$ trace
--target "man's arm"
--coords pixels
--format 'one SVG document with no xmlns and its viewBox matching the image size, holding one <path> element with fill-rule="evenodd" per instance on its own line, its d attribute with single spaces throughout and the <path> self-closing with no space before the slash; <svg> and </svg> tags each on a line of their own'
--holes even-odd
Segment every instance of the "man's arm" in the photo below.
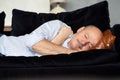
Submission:
<svg viewBox="0 0 120 80">
<path fill-rule="evenodd" d="M 57 44 L 58 45 L 62 45 L 64 42 L 69 36 L 69 35 L 73 34 L 73 31 L 71 30 L 72 29 L 65 26 L 61 27 L 61 28 L 59 32 L 56 36 L 51 42 Z"/>
<path fill-rule="evenodd" d="M 56 36 L 52 41 L 45 40 L 45 39 L 40 41 L 34 45 L 32 47 L 35 52 L 36 50 L 36 52 L 41 54 L 42 55 L 49 55 L 64 54 L 69 54 L 73 52 L 78 52 L 75 50 L 71 50 L 61 46 L 65 40 L 69 37 L 69 35 L 73 33 L 73 31 L 71 30 L 72 29 L 65 26 L 64 26 L 62 27 L 61 28 L 59 32 Z"/>
<path fill-rule="evenodd" d="M 42 55 L 51 55 L 64 54 L 69 54 L 73 52 L 78 52 L 75 50 L 71 50 L 66 48 L 59 45 L 53 44 L 55 43 L 49 42 L 49 41 L 44 39 L 44 40 L 39 41 L 39 42 L 32 46 L 33 50 L 38 53 Z"/>
</svg>

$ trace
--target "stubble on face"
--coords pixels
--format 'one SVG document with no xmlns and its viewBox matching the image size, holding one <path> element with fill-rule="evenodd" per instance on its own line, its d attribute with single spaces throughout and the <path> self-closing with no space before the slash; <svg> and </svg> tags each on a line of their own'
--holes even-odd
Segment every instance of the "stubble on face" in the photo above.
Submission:
<svg viewBox="0 0 120 80">
<path fill-rule="evenodd" d="M 84 36 L 87 40 L 88 38 L 88 42 L 89 41 L 91 45 L 90 44 L 90 48 L 92 44 L 93 47 L 96 43 L 97 45 L 97 43 L 102 37 L 102 32 L 97 28 L 93 26 L 94 27 L 88 27 L 82 30 L 81 32 L 77 33 L 74 34 L 73 37 L 69 43 L 70 48 L 73 49 L 78 49 L 78 46 L 81 51 L 86 50 L 90 49 L 88 47 L 86 48 L 80 48 L 84 45 L 82 45 L 84 38 L 83 40 Z M 87 33 L 87 38 L 86 36 Z M 78 41 L 79 41 L 79 42 L 78 43 Z M 83 49 L 84 50 L 82 50 L 82 49 Z"/>
</svg>

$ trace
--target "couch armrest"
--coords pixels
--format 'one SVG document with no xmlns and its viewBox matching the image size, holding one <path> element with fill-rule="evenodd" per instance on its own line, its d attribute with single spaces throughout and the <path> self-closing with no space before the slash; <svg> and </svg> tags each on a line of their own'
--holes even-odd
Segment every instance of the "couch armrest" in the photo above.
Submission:
<svg viewBox="0 0 120 80">
<path fill-rule="evenodd" d="M 111 29 L 112 32 L 115 36 L 120 38 L 120 24 L 115 24 Z"/>
</svg>

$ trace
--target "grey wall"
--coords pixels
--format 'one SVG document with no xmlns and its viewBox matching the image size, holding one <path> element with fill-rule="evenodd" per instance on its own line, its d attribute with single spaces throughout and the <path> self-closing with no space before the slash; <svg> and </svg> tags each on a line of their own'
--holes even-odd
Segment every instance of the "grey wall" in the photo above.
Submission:
<svg viewBox="0 0 120 80">
<path fill-rule="evenodd" d="M 114 24 L 120 24 L 120 0 L 107 0 L 109 4 L 109 10 L 110 18 L 111 22 L 110 23 L 112 27 Z M 61 6 L 63 7 L 68 11 L 72 11 L 83 7 L 88 6 L 97 2 L 104 1 L 102 0 L 67 0 L 67 3 Z"/>
<path fill-rule="evenodd" d="M 111 24 L 110 22 L 111 26 L 115 24 L 120 24 L 120 0 L 108 0 L 109 5 L 109 9 L 111 22 Z"/>
</svg>

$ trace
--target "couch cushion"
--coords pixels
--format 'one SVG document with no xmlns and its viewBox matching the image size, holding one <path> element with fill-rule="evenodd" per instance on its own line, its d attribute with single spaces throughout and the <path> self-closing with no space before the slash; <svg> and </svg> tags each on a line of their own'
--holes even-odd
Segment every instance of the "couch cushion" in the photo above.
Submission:
<svg viewBox="0 0 120 80">
<path fill-rule="evenodd" d="M 116 38 L 114 44 L 114 48 L 119 54 L 120 56 L 120 24 L 115 24 L 111 29 L 111 30 L 114 36 L 115 34 Z"/>
<path fill-rule="evenodd" d="M 6 16 L 4 11 L 0 13 L 0 33 L 3 33 L 4 27 L 5 16 Z"/>
<path fill-rule="evenodd" d="M 11 35 L 17 36 L 27 34 L 25 33 L 29 33 L 35 29 L 39 26 L 46 22 L 50 20 L 58 19 L 64 22 L 70 26 L 71 26 L 73 31 L 76 32 L 77 29 L 82 26 L 90 25 L 94 25 L 101 29 L 103 31 L 109 28 L 110 28 L 110 26 L 109 21 L 110 23 L 108 8 L 108 2 L 106 1 L 104 1 L 99 3 L 86 7 L 76 10 L 69 12 L 64 12 L 56 14 L 48 13 L 42 13 L 36 14 L 38 13 L 32 12 L 24 11 L 16 9 L 13 9 L 12 25 L 13 31 L 12 29 L 12 33 Z"/>
</svg>

